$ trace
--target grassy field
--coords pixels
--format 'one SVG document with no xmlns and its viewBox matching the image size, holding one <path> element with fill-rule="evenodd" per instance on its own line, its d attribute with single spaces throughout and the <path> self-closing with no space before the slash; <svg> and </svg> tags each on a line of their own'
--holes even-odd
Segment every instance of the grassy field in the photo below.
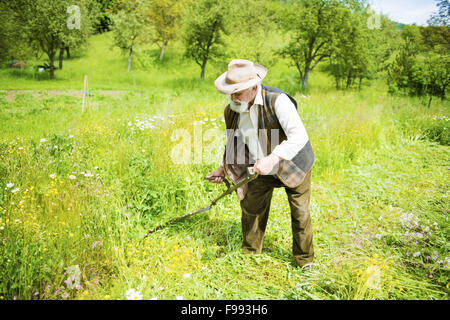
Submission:
<svg viewBox="0 0 450 320">
<path fill-rule="evenodd" d="M 316 259 L 316 269 L 306 274 L 296 267 L 291 252 L 292 241 L 289 206 L 283 189 L 275 189 L 262 255 L 244 255 L 241 251 L 240 207 L 236 195 L 230 196 L 208 211 L 143 238 L 148 230 L 164 222 L 208 205 L 226 186 L 209 184 L 202 178 L 218 167 L 224 142 L 223 110 L 228 98 L 214 91 L 213 80 L 226 69 L 227 61 L 208 64 L 204 82 L 200 81 L 200 68 L 192 62 L 182 59 L 180 47 L 168 48 L 165 62 L 157 62 L 157 48 L 143 48 L 135 58 L 132 73 L 126 74 L 127 59 L 116 49 L 110 49 L 111 35 L 104 34 L 91 37 L 89 50 L 77 52 L 56 72 L 56 81 L 47 80 L 47 75 L 30 70 L 0 69 L 0 299 L 123 299 L 130 298 L 165 299 L 447 299 L 449 294 L 449 155 L 449 102 L 434 100 L 429 110 L 425 99 L 390 96 L 380 79 L 365 85 L 362 91 L 335 91 L 331 79 L 318 71 L 311 75 L 309 91 L 304 95 L 299 93 L 296 71 L 281 60 L 269 70 L 265 83 L 279 87 L 294 95 L 299 103 L 299 113 L 308 131 L 317 159 L 313 172 L 312 213 Z M 91 110 L 81 114 L 81 98 L 64 90 L 82 90 L 84 73 L 89 76 Z M 183 139 L 191 139 L 190 164 L 174 163 L 172 153 Z M 203 136 L 203 151 L 196 150 L 194 139 Z M 8 90 L 31 90 L 12 97 Z M 45 90 L 62 90 L 55 96 Z M 113 95 L 103 90 L 121 91 Z"/>
</svg>

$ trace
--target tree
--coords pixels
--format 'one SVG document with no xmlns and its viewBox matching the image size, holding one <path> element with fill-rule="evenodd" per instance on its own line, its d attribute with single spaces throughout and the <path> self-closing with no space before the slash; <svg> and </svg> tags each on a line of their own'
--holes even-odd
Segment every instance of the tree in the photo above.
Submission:
<svg viewBox="0 0 450 320">
<path fill-rule="evenodd" d="M 395 60 L 389 67 L 388 80 L 389 87 L 391 92 L 399 91 L 418 96 L 429 95 L 429 99 L 428 106 L 430 106 L 433 96 L 437 96 L 444 100 L 450 83 L 450 56 L 448 53 L 448 40 L 442 37 L 442 29 L 432 26 L 424 29 L 416 26 L 407 26 L 402 32 L 403 40 L 403 44 Z"/>
<path fill-rule="evenodd" d="M 114 5 L 116 0 L 95 0 L 98 4 L 100 13 L 98 21 L 96 25 L 95 24 L 95 29 L 97 33 L 101 33 L 105 32 L 110 31 L 112 23 L 112 21 L 110 15 L 110 10 Z"/>
<path fill-rule="evenodd" d="M 142 37 L 146 31 L 145 19 L 143 14 L 144 8 L 144 2 L 140 0 L 128 0 L 126 1 L 122 1 L 120 9 L 117 13 L 112 16 L 113 23 L 112 30 L 114 38 L 114 45 L 120 48 L 123 52 L 128 53 L 128 72 L 130 72 L 131 67 L 132 55 L 136 46 L 142 41 Z"/>
<path fill-rule="evenodd" d="M 151 25 L 154 27 L 155 35 L 153 39 L 160 49 L 160 60 L 163 60 L 165 49 L 169 42 L 173 40 L 177 35 L 179 27 L 179 20 L 180 20 L 185 6 L 187 2 L 186 0 L 154 0 L 150 2 L 145 13 Z"/>
<path fill-rule="evenodd" d="M 400 91 L 405 91 L 411 94 L 421 94 L 422 86 L 411 80 L 413 79 L 412 72 L 414 66 L 418 55 L 422 49 L 422 39 L 419 28 L 415 25 L 406 25 L 401 33 L 402 39 L 402 43 L 393 61 L 387 69 L 388 75 L 387 80 L 389 88 L 389 92 L 394 93 Z"/>
<path fill-rule="evenodd" d="M 439 0 L 437 6 L 439 8 L 438 12 L 433 14 L 428 21 L 427 21 L 430 26 L 443 26 L 447 27 L 449 26 L 450 18 L 450 2 L 447 0 Z"/>
<path fill-rule="evenodd" d="M 84 42 L 87 38 L 91 31 L 91 15 L 87 10 L 90 0 L 80 0 L 76 1 L 68 0 L 14 0 L 16 1 L 4 2 L 7 10 L 11 16 L 14 26 L 13 37 L 18 40 L 27 41 L 35 51 L 41 50 L 48 56 L 50 63 L 50 79 L 54 79 L 54 61 L 58 49 L 65 46 L 65 42 L 71 41 L 77 44 Z M 69 28 L 68 20 L 71 18 L 67 8 L 76 4 L 80 14 L 75 17 L 77 27 L 73 28 Z"/>
<path fill-rule="evenodd" d="M 335 46 L 329 59 L 329 63 L 326 69 L 335 78 L 336 88 L 339 89 L 344 86 L 348 88 L 354 84 L 355 79 L 359 79 L 359 88 L 361 87 L 362 79 L 369 77 L 369 72 L 372 62 L 372 57 L 369 51 L 369 37 L 368 39 L 369 30 L 366 23 L 368 16 L 363 12 L 353 11 L 349 8 L 342 8 L 342 31 L 337 36 Z"/>
<path fill-rule="evenodd" d="M 209 60 L 221 56 L 220 48 L 223 46 L 222 33 L 226 33 L 224 21 L 225 7 L 223 2 L 219 0 L 199 0 L 194 3 L 187 11 L 184 22 L 183 40 L 186 47 L 185 56 L 193 59 L 201 68 L 201 79 L 204 79 L 206 65 Z"/>
<path fill-rule="evenodd" d="M 272 66 L 277 62 L 278 58 L 273 53 L 281 48 L 282 41 L 268 41 L 268 39 L 278 39 L 282 36 L 277 26 L 279 19 L 276 13 L 283 8 L 279 3 L 265 0 L 233 0 L 227 7 L 227 14 L 224 18 L 228 34 L 223 37 L 227 48 L 226 55 L 228 61 L 238 57 L 244 59 L 250 60 L 268 67 Z"/>
<path fill-rule="evenodd" d="M 331 56 L 335 48 L 338 35 L 343 29 L 344 20 L 345 15 L 343 9 L 345 7 L 343 1 L 333 0 L 301 0 L 290 5 L 290 8 L 285 19 L 284 27 L 285 31 L 292 34 L 291 40 L 279 53 L 290 60 L 297 69 L 299 73 L 302 83 L 302 88 L 306 89 L 310 72 L 320 63 Z"/>
</svg>

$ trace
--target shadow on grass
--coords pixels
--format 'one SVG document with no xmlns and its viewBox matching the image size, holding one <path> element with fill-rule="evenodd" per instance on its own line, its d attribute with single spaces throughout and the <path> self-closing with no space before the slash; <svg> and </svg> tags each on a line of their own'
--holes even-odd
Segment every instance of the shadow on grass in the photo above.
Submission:
<svg viewBox="0 0 450 320">
<path fill-rule="evenodd" d="M 239 222 L 227 220 L 212 220 L 210 216 L 206 214 L 200 216 L 190 217 L 185 220 L 169 226 L 166 229 L 169 236 L 178 236 L 182 235 L 190 237 L 197 241 L 202 242 L 203 246 L 209 248 L 202 256 L 202 261 L 209 261 L 224 257 L 226 255 L 243 253 L 242 248 L 242 236 L 241 225 Z M 285 247 L 278 244 L 276 239 L 266 232 L 261 255 L 265 255 L 283 263 L 290 263 L 293 268 L 297 266 L 291 252 L 291 248 Z"/>
</svg>

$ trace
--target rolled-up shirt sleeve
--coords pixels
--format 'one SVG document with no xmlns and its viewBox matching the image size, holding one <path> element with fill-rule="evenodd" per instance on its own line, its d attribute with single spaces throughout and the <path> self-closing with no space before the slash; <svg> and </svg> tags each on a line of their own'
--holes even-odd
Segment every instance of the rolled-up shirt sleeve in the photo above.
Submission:
<svg viewBox="0 0 450 320">
<path fill-rule="evenodd" d="M 272 153 L 286 160 L 291 160 L 306 144 L 309 140 L 309 138 L 305 128 L 295 106 L 286 94 L 281 94 L 275 102 L 275 112 L 282 127 L 287 137 L 287 139 L 273 149 Z"/>
</svg>

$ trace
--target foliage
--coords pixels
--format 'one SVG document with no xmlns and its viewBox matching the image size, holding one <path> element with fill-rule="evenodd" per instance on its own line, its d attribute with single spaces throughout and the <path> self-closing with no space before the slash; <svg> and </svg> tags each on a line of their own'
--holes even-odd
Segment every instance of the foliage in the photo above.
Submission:
<svg viewBox="0 0 450 320">
<path fill-rule="evenodd" d="M 416 26 L 407 26 L 402 32 L 403 42 L 395 60 L 389 67 L 388 72 L 388 81 L 391 92 L 403 91 L 412 95 L 426 95 L 430 96 L 429 105 L 433 96 L 439 96 L 442 100 L 446 98 L 446 94 L 450 81 L 449 66 L 449 61 L 450 57 L 446 48 L 448 48 L 448 38 L 441 36 L 449 32 L 447 30 L 435 27 L 428 27 L 421 29 Z"/>
<path fill-rule="evenodd" d="M 286 14 L 284 28 L 286 32 L 291 32 L 292 36 L 289 44 L 279 51 L 282 56 L 288 58 L 296 68 L 302 80 L 302 88 L 306 89 L 310 72 L 322 61 L 330 57 L 335 49 L 336 41 L 341 33 L 345 33 L 345 27 L 348 18 L 345 4 L 338 1 L 317 0 L 311 1 L 303 1 L 295 2 L 289 9 Z"/>
<path fill-rule="evenodd" d="M 128 0 L 122 2 L 123 6 L 122 9 L 112 16 L 113 24 L 112 30 L 114 37 L 114 45 L 120 48 L 124 53 L 128 53 L 128 72 L 130 72 L 131 66 L 131 58 L 136 46 L 144 41 L 144 36 L 147 31 L 144 14 L 143 13 L 145 2 L 141 0 Z"/>
<path fill-rule="evenodd" d="M 150 23 L 154 29 L 153 42 L 157 44 L 161 51 L 160 54 L 160 60 L 162 60 L 164 56 L 164 51 L 169 42 L 175 39 L 178 33 L 180 28 L 179 24 L 185 8 L 190 0 L 178 1 L 180 0 L 154 0 L 148 5 L 146 14 Z"/>
<path fill-rule="evenodd" d="M 222 34 L 227 33 L 224 18 L 226 5 L 227 1 L 209 0 L 201 0 L 194 3 L 186 12 L 184 23 L 183 39 L 186 50 L 185 56 L 194 60 L 201 68 L 201 79 L 204 79 L 206 65 L 209 60 L 216 58 L 222 55 L 222 44 L 223 46 Z"/>
<path fill-rule="evenodd" d="M 11 15 L 14 31 L 10 36 L 17 40 L 29 42 L 31 46 L 36 52 L 42 50 L 48 57 L 50 61 L 50 78 L 54 79 L 54 61 L 57 49 L 68 46 L 78 46 L 86 42 L 88 37 L 91 32 L 91 24 L 96 14 L 95 7 L 90 0 L 71 1 L 41 0 L 34 1 L 26 0 L 18 0 L 9 2 L 2 2 L 2 7 L 6 8 L 7 12 Z M 67 23 L 69 18 L 68 9 L 71 5 L 77 5 L 80 10 L 80 28 L 69 28 Z"/>
</svg>

